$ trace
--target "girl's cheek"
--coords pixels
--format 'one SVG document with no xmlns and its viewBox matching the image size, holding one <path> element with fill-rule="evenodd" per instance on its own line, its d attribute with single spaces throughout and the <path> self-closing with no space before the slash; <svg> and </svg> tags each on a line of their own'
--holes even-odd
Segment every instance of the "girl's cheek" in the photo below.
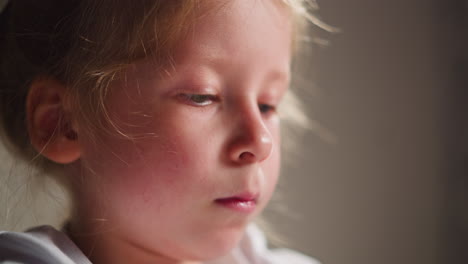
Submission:
<svg viewBox="0 0 468 264">
<path fill-rule="evenodd" d="M 279 119 L 276 118 L 275 120 L 270 120 L 273 122 L 268 123 L 267 127 L 268 127 L 272 137 L 273 142 L 273 149 L 270 157 L 266 160 L 264 165 L 264 169 L 267 175 L 267 179 L 266 179 L 270 195 L 274 192 L 276 185 L 278 181 L 280 169 L 281 153 L 281 146 L 279 122 Z"/>
</svg>

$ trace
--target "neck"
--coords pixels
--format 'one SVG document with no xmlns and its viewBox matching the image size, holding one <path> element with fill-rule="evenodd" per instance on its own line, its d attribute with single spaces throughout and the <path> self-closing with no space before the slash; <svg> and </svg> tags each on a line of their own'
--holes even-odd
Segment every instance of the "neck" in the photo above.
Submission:
<svg viewBox="0 0 468 264">
<path fill-rule="evenodd" d="M 120 236 L 117 228 L 113 230 L 106 226 L 105 222 L 97 228 L 87 228 L 88 225 L 84 225 L 73 220 L 69 225 L 67 231 L 70 238 L 90 260 L 92 263 L 97 264 L 111 263 L 115 264 L 140 263 L 175 264 L 200 264 L 201 262 L 186 261 L 174 259 L 160 254 L 151 249 L 142 246 L 127 240 Z"/>
</svg>

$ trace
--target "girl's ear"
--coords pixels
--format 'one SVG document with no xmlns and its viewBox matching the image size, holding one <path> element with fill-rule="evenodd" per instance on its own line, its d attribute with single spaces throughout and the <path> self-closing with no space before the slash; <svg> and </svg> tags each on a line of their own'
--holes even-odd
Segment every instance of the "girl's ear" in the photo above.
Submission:
<svg viewBox="0 0 468 264">
<path fill-rule="evenodd" d="M 65 164 L 73 162 L 80 158 L 81 152 L 77 133 L 74 127 L 68 111 L 66 111 L 65 92 L 65 87 L 62 83 L 55 79 L 46 77 L 35 79 L 31 84 L 26 101 L 26 111 L 28 132 L 32 145 L 40 154 L 57 163 Z"/>
</svg>

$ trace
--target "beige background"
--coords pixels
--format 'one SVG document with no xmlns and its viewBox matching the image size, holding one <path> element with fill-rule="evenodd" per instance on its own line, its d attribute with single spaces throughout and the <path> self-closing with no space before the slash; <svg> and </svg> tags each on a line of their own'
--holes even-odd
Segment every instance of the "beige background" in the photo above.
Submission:
<svg viewBox="0 0 468 264">
<path fill-rule="evenodd" d="M 328 144 L 311 134 L 304 143 L 303 156 L 298 165 L 283 175 L 290 210 L 303 216 L 297 220 L 275 219 L 301 249 L 326 263 L 343 264 L 423 264 L 468 263 L 467 250 L 468 197 L 467 170 L 466 118 L 467 108 L 466 33 L 467 1 L 390 0 L 319 0 L 321 19 L 341 28 L 343 33 L 333 35 L 319 34 L 331 43 L 327 47 L 315 49 L 310 69 L 316 87 L 309 98 L 310 114 L 338 137 L 338 144 Z"/>
<path fill-rule="evenodd" d="M 464 149 L 461 130 L 463 119 L 456 115 L 465 104 L 461 97 L 467 95 L 461 87 L 465 83 L 461 72 L 465 61 L 462 53 L 466 7 L 464 1 L 392 0 L 322 0 L 320 15 L 327 22 L 342 28 L 342 33 L 329 35 L 318 31 L 318 36 L 331 42 L 327 47 L 315 47 L 310 65 L 305 70 L 305 76 L 314 76 L 307 93 L 309 113 L 338 138 L 337 144 L 327 143 L 314 134 L 307 134 L 302 148 L 287 156 L 295 163 L 284 168 L 281 190 L 288 214 L 269 213 L 270 219 L 290 241 L 290 245 L 318 258 L 325 264 L 404 264 L 467 263 L 457 248 L 463 248 L 461 235 L 455 225 L 459 209 L 449 205 L 462 204 L 453 193 L 465 191 L 453 179 L 455 175 L 463 175 L 459 161 Z M 58 223 L 66 204 L 57 188 L 43 187 L 47 194 L 35 196 L 25 191 L 38 183 L 28 166 L 11 160 L 8 155 L 1 153 L 0 200 L 0 229 L 12 228 L 19 230 L 37 223 Z"/>
</svg>

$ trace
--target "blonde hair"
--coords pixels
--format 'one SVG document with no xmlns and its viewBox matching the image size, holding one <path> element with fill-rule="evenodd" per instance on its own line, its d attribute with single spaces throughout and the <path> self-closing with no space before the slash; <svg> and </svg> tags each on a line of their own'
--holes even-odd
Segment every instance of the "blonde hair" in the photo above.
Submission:
<svg viewBox="0 0 468 264">
<path fill-rule="evenodd" d="M 156 65 L 161 67 L 170 62 L 174 45 L 184 34 L 196 17 L 204 11 L 200 7 L 202 0 L 177 0 L 165 1 L 143 0 L 136 3 L 126 0 L 71 0 L 67 1 L 51 0 L 36 1 L 30 0 L 19 0 L 11 2 L 2 18 L 6 20 L 5 26 L 0 31 L 1 52 L 0 57 L 0 116 L 3 135 L 11 150 L 30 163 L 34 159 L 38 167 L 50 172 L 60 166 L 42 158 L 30 145 L 26 126 L 25 101 L 30 83 L 39 76 L 50 76 L 64 83 L 67 88 L 67 101 L 80 112 L 75 118 L 89 125 L 87 133 L 91 136 L 100 133 L 128 135 L 120 133 L 119 127 L 110 120 L 106 107 L 105 100 L 109 91 L 108 85 L 123 70 L 137 60 L 150 57 L 156 60 Z M 300 38 L 305 32 L 307 23 L 312 22 L 320 25 L 310 11 L 315 8 L 314 2 L 306 0 L 277 0 L 290 11 L 295 30 L 293 44 L 297 49 L 300 45 Z M 299 102 L 291 92 L 284 103 L 284 117 L 290 123 L 301 126 L 307 126 L 307 119 L 300 109 Z"/>
</svg>

